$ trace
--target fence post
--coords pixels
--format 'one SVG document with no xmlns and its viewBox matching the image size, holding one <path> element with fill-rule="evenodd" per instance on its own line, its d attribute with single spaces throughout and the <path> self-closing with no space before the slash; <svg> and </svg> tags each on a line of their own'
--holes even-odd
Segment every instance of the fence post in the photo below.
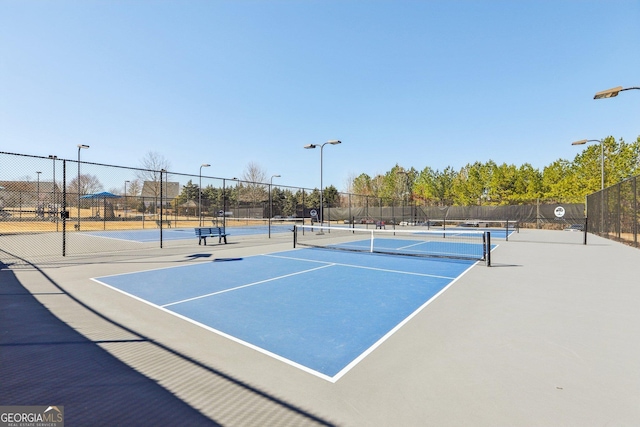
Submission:
<svg viewBox="0 0 640 427">
<path fill-rule="evenodd" d="M 66 255 L 66 234 L 67 212 L 67 208 L 66 175 L 66 160 L 63 159 L 63 178 L 62 213 L 64 216 L 62 219 L 63 223 L 62 224 L 62 256 L 65 257 Z"/>
<path fill-rule="evenodd" d="M 160 248 L 163 248 L 163 226 L 162 228 L 163 220 L 163 175 L 164 169 L 160 169 L 160 211 L 159 215 L 160 223 Z"/>
<path fill-rule="evenodd" d="M 638 244 L 638 224 L 640 216 L 640 212 L 638 211 L 637 196 L 637 177 L 634 177 L 632 186 L 633 192 L 633 218 L 637 218 L 633 222 L 634 226 L 633 228 L 634 240 L 634 244 L 637 248 Z"/>
</svg>

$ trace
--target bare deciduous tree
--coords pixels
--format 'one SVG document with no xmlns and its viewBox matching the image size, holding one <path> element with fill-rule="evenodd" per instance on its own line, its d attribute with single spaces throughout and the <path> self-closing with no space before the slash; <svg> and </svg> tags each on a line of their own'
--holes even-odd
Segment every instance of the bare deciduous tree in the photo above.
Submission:
<svg viewBox="0 0 640 427">
<path fill-rule="evenodd" d="M 129 181 L 127 185 L 126 191 L 126 195 L 129 196 L 137 196 L 141 194 L 142 188 L 142 182 L 138 179 L 134 179 L 136 180 Z"/>
<path fill-rule="evenodd" d="M 263 185 L 267 180 L 267 172 L 258 164 L 254 162 L 250 162 L 246 167 L 242 175 L 243 179 L 242 191 L 240 195 L 241 199 L 255 204 L 268 198 L 267 186 Z"/>
<path fill-rule="evenodd" d="M 97 176 L 88 174 L 81 174 L 79 178 L 77 177 L 73 178 L 69 183 L 68 187 L 70 192 L 75 192 L 76 194 L 83 195 L 99 192 L 103 189 L 103 185 L 100 182 Z"/>
<path fill-rule="evenodd" d="M 245 168 L 242 176 L 244 181 L 255 183 L 262 183 L 266 182 L 267 178 L 267 172 L 258 164 L 254 162 L 250 162 Z"/>
<path fill-rule="evenodd" d="M 153 197 L 157 200 L 160 195 L 161 185 L 160 181 L 161 177 L 160 171 L 163 170 L 168 171 L 170 167 L 170 162 L 160 154 L 154 151 L 149 151 L 140 161 L 140 168 L 143 169 L 136 172 L 137 179 L 142 182 L 144 189 L 144 182 L 149 182 L 146 195 Z M 168 181 L 168 176 L 164 175 L 163 179 Z"/>
</svg>

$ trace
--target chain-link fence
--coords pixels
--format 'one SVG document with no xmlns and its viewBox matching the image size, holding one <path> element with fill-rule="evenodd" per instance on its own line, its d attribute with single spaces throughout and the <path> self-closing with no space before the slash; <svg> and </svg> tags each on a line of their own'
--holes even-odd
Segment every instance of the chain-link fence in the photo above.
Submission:
<svg viewBox="0 0 640 427">
<path fill-rule="evenodd" d="M 587 208 L 589 220 L 588 231 L 610 239 L 615 240 L 637 247 L 639 246 L 638 235 L 640 225 L 640 211 L 638 205 L 638 200 L 640 193 L 638 186 L 638 177 L 636 176 L 600 191 L 587 196 Z"/>
<path fill-rule="evenodd" d="M 44 256 L 53 256 L 144 249 L 150 247 L 193 244 L 196 240 L 194 227 L 223 227 L 230 236 L 256 236 L 283 237 L 289 235 L 293 224 L 313 223 L 321 219 L 329 225 L 344 224 L 355 227 L 375 227 L 382 223 L 389 227 L 431 226 L 444 227 L 459 225 L 484 226 L 500 226 L 509 221 L 523 227 L 561 229 L 584 221 L 584 206 L 580 204 L 562 205 L 567 214 L 560 218 L 554 214 L 557 204 L 544 204 L 517 206 L 430 206 L 412 199 L 407 192 L 403 198 L 391 199 L 337 192 L 333 186 L 323 190 L 323 211 L 320 212 L 320 190 L 215 177 L 199 174 L 187 174 L 170 171 L 123 167 L 82 161 L 80 147 L 77 159 L 65 159 L 0 152 L 0 234 L 3 249 Z"/>
<path fill-rule="evenodd" d="M 355 224 L 375 224 L 383 221 L 386 225 L 402 225 L 406 226 L 417 225 L 450 226 L 463 225 L 484 226 L 499 225 L 508 222 L 517 223 L 521 227 L 553 229 L 563 229 L 575 223 L 583 224 L 585 219 L 585 209 L 583 204 L 551 204 L 492 206 L 431 206 L 407 199 L 387 199 L 343 193 L 339 193 L 339 197 L 329 203 L 325 202 L 324 218 L 333 221 Z M 563 212 L 562 216 L 557 215 L 556 210 L 560 205 Z"/>
</svg>

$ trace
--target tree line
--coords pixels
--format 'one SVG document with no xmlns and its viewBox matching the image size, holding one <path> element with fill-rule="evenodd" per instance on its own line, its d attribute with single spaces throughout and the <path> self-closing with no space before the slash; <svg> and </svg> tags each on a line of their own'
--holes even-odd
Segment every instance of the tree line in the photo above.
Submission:
<svg viewBox="0 0 640 427">
<path fill-rule="evenodd" d="M 604 158 L 604 188 L 640 173 L 640 136 L 633 143 L 627 143 L 621 138 L 618 142 L 610 135 L 599 144 L 589 145 L 571 161 L 560 158 L 540 171 L 527 163 L 520 166 L 504 163 L 499 165 L 492 161 L 470 163 L 458 170 L 448 166 L 443 170 L 435 170 L 428 166 L 421 170 L 406 169 L 397 164 L 386 173 L 373 176 L 363 173 L 349 181 L 349 192 L 391 200 L 406 200 L 434 206 L 505 205 L 530 204 L 539 201 L 550 203 L 583 203 L 586 196 L 601 189 L 602 163 Z"/>
<path fill-rule="evenodd" d="M 470 163 L 457 170 L 449 166 L 440 171 L 427 166 L 420 170 L 395 165 L 387 172 L 373 176 L 363 173 L 348 180 L 346 193 L 358 196 L 347 199 L 347 194 L 340 193 L 333 184 L 323 189 L 324 206 L 337 207 L 348 203 L 353 206 L 364 205 L 372 198 L 384 204 L 415 203 L 430 206 L 510 205 L 542 203 L 583 203 L 586 196 L 601 189 L 604 165 L 604 188 L 640 174 L 640 136 L 632 143 L 609 136 L 600 142 L 586 146 L 573 160 L 559 159 L 540 170 L 528 163 L 518 166 L 511 164 L 498 164 L 492 161 Z M 245 205 L 266 208 L 269 198 L 268 173 L 259 165 L 253 162 L 248 164 L 239 181 L 224 190 L 210 185 L 202 189 L 190 180 L 184 185 L 174 203 L 179 204 L 189 201 L 202 201 L 203 209 L 210 213 L 215 209 Z M 317 188 L 312 190 L 295 189 L 275 185 L 271 188 L 272 214 L 287 216 L 299 214 L 301 208 L 319 208 L 321 194 Z M 169 162 L 157 153 L 151 152 L 140 163 L 145 169 L 136 180 L 128 181 L 127 195 L 132 196 L 139 195 L 143 181 L 157 181 L 157 169 L 169 169 Z M 89 175 L 82 175 L 69 183 L 81 194 L 87 194 L 101 187 L 96 177 Z"/>
</svg>

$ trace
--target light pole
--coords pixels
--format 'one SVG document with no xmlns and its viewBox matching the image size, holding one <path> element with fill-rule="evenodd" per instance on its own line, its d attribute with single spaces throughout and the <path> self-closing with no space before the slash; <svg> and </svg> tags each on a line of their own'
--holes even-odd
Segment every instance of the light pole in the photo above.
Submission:
<svg viewBox="0 0 640 427">
<path fill-rule="evenodd" d="M 163 169 L 162 171 L 165 173 L 165 184 L 164 189 L 165 187 L 164 196 L 167 201 L 166 207 L 168 204 L 169 199 L 168 188 L 168 171 Z M 170 223 L 169 214 L 167 210 L 166 219 L 167 217 L 167 222 Z"/>
<path fill-rule="evenodd" d="M 126 180 L 124 182 L 124 195 L 125 199 L 124 208 L 124 216 L 126 219 L 127 207 L 127 183 L 130 183 L 130 181 Z"/>
<path fill-rule="evenodd" d="M 57 156 L 53 155 L 49 155 L 48 158 L 52 159 L 53 163 L 53 186 L 52 190 L 53 196 L 53 207 L 54 219 L 56 223 L 56 231 L 58 231 L 58 210 L 56 192 L 56 175 L 55 168 Z"/>
<path fill-rule="evenodd" d="M 237 216 L 239 220 L 239 203 L 240 197 L 239 180 L 237 177 L 233 177 L 232 180 L 235 181 L 235 202 L 236 204 L 234 209 L 232 205 L 230 208 L 233 208 L 234 216 Z M 236 221 L 236 225 L 240 223 Z"/>
<path fill-rule="evenodd" d="M 309 144 L 304 146 L 305 149 L 314 149 L 319 146 L 321 148 L 320 177 L 320 213 L 319 211 L 320 217 L 320 225 L 323 226 L 323 149 L 325 145 L 329 144 L 334 145 L 341 144 L 341 141 L 337 140 L 330 140 L 322 144 Z"/>
<path fill-rule="evenodd" d="M 223 182 L 222 197 L 223 207 L 222 212 L 223 210 L 222 219 L 223 229 L 226 229 L 226 219 L 225 221 L 226 215 L 226 181 L 224 177 L 222 181 Z M 218 220 L 217 219 L 216 222 L 216 226 L 218 222 Z M 219 212 L 218 215 L 219 217 Z"/>
<path fill-rule="evenodd" d="M 273 178 L 276 177 L 281 177 L 281 175 L 275 174 L 277 175 L 272 175 L 270 179 L 269 192 L 269 209 L 268 230 L 268 236 L 270 239 L 271 235 L 271 229 L 272 209 L 272 192 Z"/>
<path fill-rule="evenodd" d="M 583 139 L 583 140 L 576 141 L 571 144 L 574 145 L 583 145 L 589 142 L 599 142 L 601 147 L 601 190 L 604 190 L 604 180 L 605 176 L 604 167 L 604 140 L 587 139 Z"/>
<path fill-rule="evenodd" d="M 621 86 L 619 86 L 614 88 L 605 90 L 598 92 L 594 95 L 594 99 L 600 99 L 616 97 L 619 93 L 620 92 L 628 90 L 640 90 L 640 87 L 634 87 L 624 88 Z"/>
<path fill-rule="evenodd" d="M 408 172 L 404 170 L 399 170 L 398 173 L 402 175 L 404 175 L 405 179 L 404 180 L 404 194 L 403 201 L 404 203 L 402 213 L 402 220 L 405 221 L 405 206 L 409 205 L 409 172 Z M 411 208 L 410 206 L 410 219 L 411 217 Z"/>
<path fill-rule="evenodd" d="M 201 201 L 202 189 L 201 184 L 202 172 L 202 168 L 205 167 L 210 167 L 210 164 L 203 164 L 200 166 L 199 181 L 199 197 L 198 208 L 199 226 L 202 226 L 201 209 Z"/>
<path fill-rule="evenodd" d="M 616 97 L 619 93 L 620 92 L 630 90 L 640 90 L 640 87 L 634 87 L 624 88 L 621 86 L 619 86 L 614 88 L 605 90 L 597 93 L 594 95 L 594 99 L 600 99 Z"/>
<path fill-rule="evenodd" d="M 572 145 L 583 145 L 589 142 L 599 142 L 601 147 L 601 192 L 600 190 L 601 198 L 601 211 L 600 215 L 601 219 L 600 230 L 602 234 L 604 231 L 604 184 L 605 186 L 604 180 L 605 176 L 604 167 L 604 139 L 600 140 L 591 139 L 591 140 L 585 139 L 573 142 Z"/>
<path fill-rule="evenodd" d="M 77 223 L 76 227 L 77 231 L 80 231 L 80 183 L 81 179 L 80 172 L 80 153 L 81 149 L 86 149 L 90 148 L 89 145 L 81 144 L 77 144 L 78 150 L 78 161 L 77 194 Z"/>
<path fill-rule="evenodd" d="M 639 86 L 633 87 L 624 88 L 621 86 L 609 89 L 598 92 L 594 95 L 594 99 L 600 99 L 616 97 L 620 92 L 630 90 L 640 90 Z M 601 233 L 605 232 L 604 231 L 604 191 L 601 191 Z M 602 153 L 602 190 L 604 190 L 604 150 Z"/>
<path fill-rule="evenodd" d="M 40 216 L 39 215 L 40 195 L 40 174 L 43 172 L 39 171 L 36 171 L 37 177 L 37 189 L 36 208 L 36 217 Z"/>
</svg>

